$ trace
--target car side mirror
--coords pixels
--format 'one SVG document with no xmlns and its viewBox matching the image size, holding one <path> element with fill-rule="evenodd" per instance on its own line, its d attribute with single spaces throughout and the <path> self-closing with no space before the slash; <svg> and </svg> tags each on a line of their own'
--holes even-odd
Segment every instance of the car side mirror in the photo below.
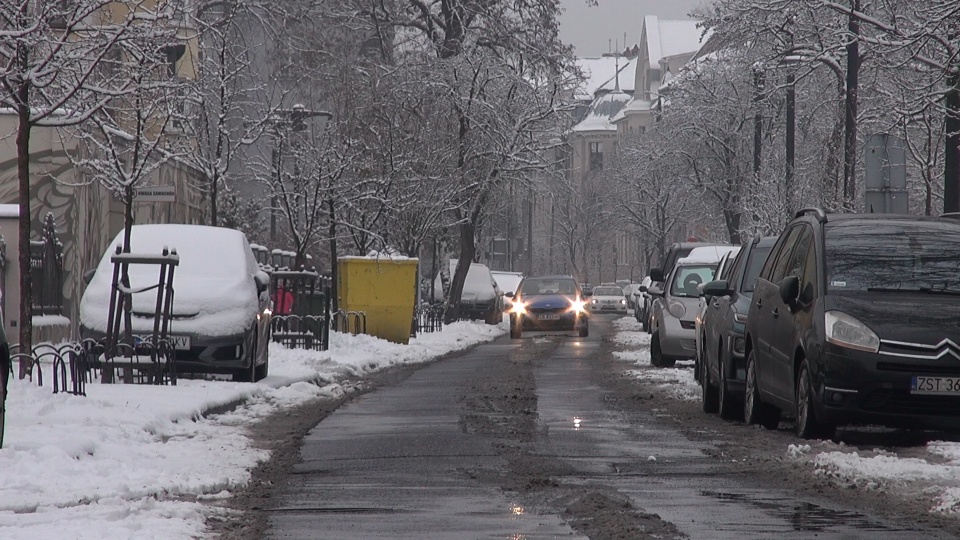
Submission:
<svg viewBox="0 0 960 540">
<path fill-rule="evenodd" d="M 515 296 L 513 292 L 508 292 L 503 295 L 508 298 L 512 298 Z"/>
<path fill-rule="evenodd" d="M 648 291 L 648 287 L 646 286 L 640 286 L 638 290 L 640 293 L 644 293 Z M 635 294 L 637 294 L 636 292 Z"/>
<path fill-rule="evenodd" d="M 732 292 L 729 288 L 728 280 L 716 280 L 705 283 L 702 289 L 703 296 L 708 297 L 719 297 L 731 295 Z"/>
<path fill-rule="evenodd" d="M 582 295 L 585 298 L 592 297 L 593 293 L 592 291 L 584 291 Z"/>
<path fill-rule="evenodd" d="M 656 282 L 663 282 L 664 278 L 663 269 L 661 268 L 651 268 L 649 275 L 651 279 L 651 281 Z"/>
<path fill-rule="evenodd" d="M 270 282 L 270 276 L 264 271 L 260 270 L 254 274 L 254 278 L 257 288 L 258 293 L 262 293 L 268 289 Z"/>
<path fill-rule="evenodd" d="M 781 299 L 784 303 L 792 308 L 797 302 L 799 296 L 800 290 L 799 278 L 796 276 L 788 276 L 779 282 L 778 286 Z"/>
</svg>

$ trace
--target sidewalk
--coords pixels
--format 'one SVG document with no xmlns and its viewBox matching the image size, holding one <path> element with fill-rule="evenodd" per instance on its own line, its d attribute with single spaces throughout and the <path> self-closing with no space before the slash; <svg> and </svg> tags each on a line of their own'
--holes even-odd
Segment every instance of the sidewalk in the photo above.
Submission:
<svg viewBox="0 0 960 540">
<path fill-rule="evenodd" d="M 10 381 L 4 448 L 0 450 L 0 539 L 65 537 L 101 540 L 139 538 L 194 538 L 203 535 L 206 515 L 217 510 L 198 501 L 225 497 L 249 480 L 249 470 L 270 456 L 252 447 L 243 427 L 269 414 L 323 396 L 338 396 L 342 391 L 339 383 L 348 377 L 362 377 L 389 366 L 421 363 L 505 334 L 506 327 L 463 322 L 444 327 L 443 332 L 422 334 L 405 346 L 366 336 L 332 334 L 329 352 L 288 349 L 271 342 L 269 376 L 258 383 L 180 380 L 177 386 L 121 385 L 88 384 L 86 397 L 52 393 L 52 381 L 40 388 L 29 381 Z"/>
</svg>

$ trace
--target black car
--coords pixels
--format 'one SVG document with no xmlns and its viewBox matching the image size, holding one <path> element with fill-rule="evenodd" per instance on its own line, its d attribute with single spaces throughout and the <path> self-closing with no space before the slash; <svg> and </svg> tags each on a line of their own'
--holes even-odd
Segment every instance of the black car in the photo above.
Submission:
<svg viewBox="0 0 960 540">
<path fill-rule="evenodd" d="M 586 305 L 585 297 L 573 276 L 546 276 L 525 278 L 521 281 L 516 294 L 512 296 L 512 307 L 510 313 L 510 338 L 520 338 L 524 330 L 577 330 L 580 337 L 587 337 L 589 332 L 589 316 Z"/>
<path fill-rule="evenodd" d="M 743 245 L 726 279 L 709 282 L 702 288 L 706 305 L 700 325 L 701 334 L 698 347 L 697 372 L 703 390 L 702 395 L 703 409 L 707 412 L 719 412 L 723 418 L 733 418 L 740 413 L 744 386 L 745 350 L 744 331 L 751 299 L 757 278 L 769 252 L 777 238 L 758 236 Z"/>
<path fill-rule="evenodd" d="M 3 320 L 2 313 L 0 313 L 0 448 L 2 448 L 5 423 L 5 401 L 7 393 L 7 386 L 12 367 L 11 363 L 9 346 L 3 326 Z"/>
<path fill-rule="evenodd" d="M 832 436 L 834 426 L 866 423 L 902 427 L 957 428 L 960 409 L 960 219 L 881 214 L 826 214 L 820 209 L 805 209 L 788 225 L 773 248 L 757 281 L 746 324 L 746 374 L 744 408 L 745 421 L 775 428 L 782 410 L 795 415 L 797 433 L 802 437 Z"/>
</svg>

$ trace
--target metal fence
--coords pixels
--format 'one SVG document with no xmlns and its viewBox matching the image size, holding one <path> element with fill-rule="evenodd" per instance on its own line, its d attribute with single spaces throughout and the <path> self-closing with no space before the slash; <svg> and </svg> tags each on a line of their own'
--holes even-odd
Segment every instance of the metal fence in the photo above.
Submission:
<svg viewBox="0 0 960 540">
<path fill-rule="evenodd" d="M 12 371 L 14 363 L 24 367 L 21 372 L 26 373 L 28 378 L 42 388 L 46 381 L 52 382 L 54 394 L 65 393 L 86 397 L 86 384 L 94 380 L 102 366 L 98 358 L 102 352 L 102 347 L 91 339 L 80 342 L 70 342 L 57 346 L 47 343 L 38 344 L 28 353 L 20 351 L 18 343 L 10 347 L 10 371 L 7 377 L 13 377 Z"/>
<path fill-rule="evenodd" d="M 63 285 L 63 246 L 57 235 L 53 213 L 48 213 L 45 217 L 40 241 L 30 241 L 30 261 L 32 285 L 31 309 L 33 315 L 62 315 L 64 302 Z"/>
<path fill-rule="evenodd" d="M 423 304 L 415 308 L 412 332 L 412 337 L 418 333 L 427 332 L 434 332 L 442 330 L 445 310 L 443 303 L 438 303 L 434 304 Z"/>
</svg>

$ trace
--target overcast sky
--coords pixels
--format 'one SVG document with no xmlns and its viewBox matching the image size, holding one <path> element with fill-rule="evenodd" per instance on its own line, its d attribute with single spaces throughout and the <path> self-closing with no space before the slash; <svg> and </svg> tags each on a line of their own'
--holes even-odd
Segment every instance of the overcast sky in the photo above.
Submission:
<svg viewBox="0 0 960 540">
<path fill-rule="evenodd" d="M 574 46 L 576 55 L 581 56 L 597 56 L 608 51 L 618 43 L 622 49 L 625 32 L 627 36 L 627 43 L 633 45 L 639 41 L 643 17 L 647 15 L 655 15 L 667 19 L 688 19 L 687 14 L 692 8 L 702 5 L 704 0 L 597 0 L 598 6 L 589 6 L 587 0 L 560 0 L 565 11 L 561 16 L 560 36 L 563 41 Z"/>
</svg>

